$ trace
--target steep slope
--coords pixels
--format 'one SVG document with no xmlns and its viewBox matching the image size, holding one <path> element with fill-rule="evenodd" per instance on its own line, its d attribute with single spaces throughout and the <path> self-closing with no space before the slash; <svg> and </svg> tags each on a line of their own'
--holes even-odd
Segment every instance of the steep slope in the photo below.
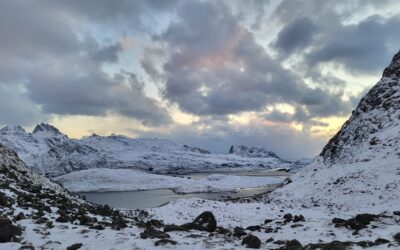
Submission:
<svg viewBox="0 0 400 250">
<path fill-rule="evenodd" d="M 236 155 L 225 155 L 211 154 L 207 151 L 199 148 L 178 145 L 171 141 L 160 139 L 134 139 L 124 136 L 117 135 L 105 136 L 93 135 L 80 140 L 70 139 L 56 128 L 47 124 L 38 124 L 32 133 L 27 133 L 23 128 L 16 126 L 9 126 L 0 130 L 0 142 L 15 150 L 24 162 L 35 171 L 50 176 L 59 176 L 70 172 L 92 168 L 129 168 L 138 169 L 160 173 L 174 173 L 241 170 L 281 168 L 289 168 L 291 164 L 278 158 L 274 154 L 268 157 L 258 158 L 241 157 Z"/>
<path fill-rule="evenodd" d="M 400 167 L 399 163 L 400 141 L 400 52 L 394 56 L 391 63 L 385 70 L 382 78 L 362 99 L 350 118 L 322 150 L 320 157 L 293 178 L 293 183 L 274 193 L 277 202 L 284 200 L 303 206 L 325 206 L 333 210 L 349 211 L 382 212 L 400 207 Z"/>
<path fill-rule="evenodd" d="M 376 156 L 376 154 L 388 154 L 393 155 L 400 152 L 400 118 L 400 51 L 394 57 L 390 65 L 385 69 L 381 80 L 363 97 L 350 118 L 343 126 L 341 130 L 334 136 L 324 148 L 321 154 L 325 163 L 329 165 L 336 163 L 348 163 L 364 161 L 368 161 Z"/>
<path fill-rule="evenodd" d="M 18 249 L 22 245 L 28 245 L 40 248 L 49 249 L 60 249 L 76 243 L 74 237 L 65 237 L 65 234 L 71 236 L 74 234 L 80 234 L 81 230 L 100 229 L 105 229 L 109 232 L 125 228 L 132 223 L 130 219 L 123 215 L 118 210 L 113 210 L 106 206 L 94 205 L 86 202 L 76 195 L 69 192 L 59 185 L 52 182 L 48 179 L 29 170 L 19 158 L 15 152 L 0 144 L 0 249 Z M 60 242 L 52 241 L 51 237 L 61 238 Z M 75 230 L 68 230 L 70 225 L 74 225 Z"/>
</svg>

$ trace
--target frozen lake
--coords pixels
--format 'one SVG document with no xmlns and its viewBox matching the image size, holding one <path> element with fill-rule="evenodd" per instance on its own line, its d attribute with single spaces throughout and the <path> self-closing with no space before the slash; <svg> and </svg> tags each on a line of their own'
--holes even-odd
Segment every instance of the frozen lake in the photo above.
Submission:
<svg viewBox="0 0 400 250">
<path fill-rule="evenodd" d="M 169 189 L 160 189 L 137 191 L 105 192 L 93 192 L 79 193 L 85 196 L 88 201 L 99 204 L 106 204 L 113 207 L 118 208 L 136 209 L 151 208 L 157 207 L 169 202 L 172 201 L 183 198 L 198 198 L 214 200 L 220 200 L 240 198 L 248 197 L 269 192 L 277 188 L 278 184 L 272 184 L 266 183 L 266 185 L 262 187 L 250 188 L 240 188 L 236 189 L 236 192 L 204 192 L 184 194 L 178 194 Z M 289 174 L 282 172 L 276 172 L 266 171 L 264 172 L 247 172 L 225 173 L 224 174 L 244 176 L 250 176 L 253 178 L 258 178 L 268 176 L 275 176 L 278 178 L 287 177 Z M 191 178 L 196 179 L 205 177 L 210 174 L 204 173 L 196 174 L 184 175 L 185 178 Z"/>
</svg>

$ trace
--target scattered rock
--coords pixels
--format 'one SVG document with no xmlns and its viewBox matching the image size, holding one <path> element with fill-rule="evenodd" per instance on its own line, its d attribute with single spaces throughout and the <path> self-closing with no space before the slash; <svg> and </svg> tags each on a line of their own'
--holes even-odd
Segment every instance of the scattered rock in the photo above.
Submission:
<svg viewBox="0 0 400 250">
<path fill-rule="evenodd" d="M 22 246 L 18 249 L 21 250 L 34 250 L 36 249 L 32 246 L 28 245 L 23 245 L 25 246 Z"/>
<path fill-rule="evenodd" d="M 304 247 L 304 249 L 311 250 L 315 250 L 319 249 L 324 250 L 347 250 L 352 244 L 351 242 L 347 242 L 333 241 L 334 242 L 326 243 L 316 243 L 308 244 L 308 245 Z"/>
<path fill-rule="evenodd" d="M 157 238 L 161 239 L 170 238 L 170 236 L 166 233 L 162 231 L 155 229 L 152 227 L 148 227 L 150 228 L 146 228 L 145 231 L 140 234 L 140 236 L 142 239 L 153 238 Z"/>
<path fill-rule="evenodd" d="M 181 226 L 172 224 L 171 224 L 167 225 L 164 225 L 164 232 L 177 231 L 189 231 Z"/>
<path fill-rule="evenodd" d="M 300 250 L 302 249 L 302 245 L 298 240 L 294 239 L 293 240 L 287 241 L 286 244 L 286 248 L 292 250 Z"/>
<path fill-rule="evenodd" d="M 67 246 L 67 250 L 76 250 L 81 248 L 83 244 L 81 243 L 77 243 L 72 245 L 68 247 Z"/>
<path fill-rule="evenodd" d="M 220 234 L 226 235 L 231 233 L 231 231 L 222 227 L 217 227 L 215 231 Z"/>
<path fill-rule="evenodd" d="M 256 236 L 250 234 L 243 238 L 243 239 L 241 244 L 246 246 L 248 248 L 259 249 L 261 247 L 261 243 L 260 239 Z"/>
<path fill-rule="evenodd" d="M 400 233 L 395 233 L 397 234 L 393 235 L 393 239 L 397 241 L 399 244 L 400 242 Z"/>
<path fill-rule="evenodd" d="M 304 216 L 302 215 L 295 215 L 293 219 L 293 221 L 294 223 L 299 222 L 304 222 L 305 220 Z"/>
<path fill-rule="evenodd" d="M 15 218 L 17 221 L 22 220 L 26 218 L 24 213 L 22 212 L 18 213 L 18 214 Z"/>
<path fill-rule="evenodd" d="M 267 224 L 272 222 L 274 220 L 270 219 L 265 219 L 264 224 Z"/>
<path fill-rule="evenodd" d="M 346 220 L 338 218 L 334 218 L 331 222 L 335 224 L 335 227 L 346 227 L 350 229 L 358 231 L 359 230 L 366 228 L 370 223 L 370 222 L 375 220 L 379 218 L 379 216 L 377 215 L 369 214 L 365 213 L 363 214 L 359 214 L 357 215 L 353 218 Z"/>
<path fill-rule="evenodd" d="M 378 245 L 389 243 L 390 241 L 386 239 L 380 238 L 379 238 L 375 240 L 375 244 Z"/>
<path fill-rule="evenodd" d="M 272 238 L 270 238 L 266 240 L 266 243 L 269 243 L 274 241 L 274 239 Z"/>
<path fill-rule="evenodd" d="M 169 244 L 176 245 L 177 243 L 178 242 L 168 239 L 161 239 L 155 242 L 155 246 L 157 246 Z"/>
<path fill-rule="evenodd" d="M 216 219 L 212 213 L 208 211 L 201 213 L 197 218 L 196 217 L 192 224 L 194 224 L 196 229 L 200 231 L 203 231 L 212 232 L 216 229 L 217 225 Z"/>
<path fill-rule="evenodd" d="M 56 220 L 56 222 L 65 223 L 67 223 L 69 221 L 69 217 L 68 216 L 64 216 L 63 215 L 59 216 Z"/>
<path fill-rule="evenodd" d="M 291 213 L 288 213 L 283 216 L 283 217 L 287 223 L 288 222 L 291 221 L 293 217 Z"/>
<path fill-rule="evenodd" d="M 8 201 L 8 199 L 6 195 L 2 192 L 0 192 L 0 206 L 7 207 L 11 206 L 10 205 Z"/>
<path fill-rule="evenodd" d="M 234 230 L 233 236 L 240 238 L 243 236 L 247 235 L 247 234 L 243 228 L 239 227 L 235 227 Z"/>
<path fill-rule="evenodd" d="M 255 231 L 260 231 L 261 230 L 261 226 L 255 225 L 257 226 L 250 226 L 246 228 L 246 230 Z"/>
<path fill-rule="evenodd" d="M 17 226 L 13 225 L 11 220 L 7 219 L 0 219 L 0 243 L 10 242 L 12 241 L 16 241 L 16 237 L 21 235 L 22 233 L 22 229 Z"/>
</svg>

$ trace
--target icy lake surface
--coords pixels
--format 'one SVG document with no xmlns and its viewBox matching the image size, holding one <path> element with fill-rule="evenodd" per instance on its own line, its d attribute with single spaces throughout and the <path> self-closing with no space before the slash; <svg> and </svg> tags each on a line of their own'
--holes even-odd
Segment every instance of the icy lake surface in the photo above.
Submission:
<svg viewBox="0 0 400 250">
<path fill-rule="evenodd" d="M 106 204 L 112 207 L 118 208 L 135 209 L 153 208 L 158 207 L 172 201 L 183 198 L 199 198 L 213 200 L 233 199 L 237 198 L 250 197 L 259 194 L 265 193 L 273 190 L 279 185 L 275 184 L 266 184 L 265 186 L 253 188 L 239 188 L 234 192 L 204 192 L 184 194 L 178 194 L 169 189 L 159 189 L 138 191 L 104 192 L 85 192 L 80 194 L 85 196 L 88 201 L 99 204 Z M 275 176 L 278 178 L 289 175 L 286 173 L 268 172 L 245 172 L 231 173 L 232 175 L 245 176 L 255 176 L 252 178 L 258 178 L 262 176 Z M 205 172 L 200 174 L 185 175 L 186 178 L 192 178 L 194 179 L 201 178 L 207 175 Z"/>
</svg>

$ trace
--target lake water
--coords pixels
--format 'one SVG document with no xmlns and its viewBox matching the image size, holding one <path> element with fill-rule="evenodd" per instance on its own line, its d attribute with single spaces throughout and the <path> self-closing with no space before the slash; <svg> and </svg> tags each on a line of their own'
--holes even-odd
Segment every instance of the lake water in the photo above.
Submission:
<svg viewBox="0 0 400 250">
<path fill-rule="evenodd" d="M 108 192 L 96 192 L 80 193 L 80 195 L 84 195 L 88 201 L 99 204 L 106 204 L 112 207 L 118 208 L 135 209 L 152 208 L 160 206 L 172 201 L 183 198 L 198 198 L 214 200 L 222 200 L 248 197 L 272 191 L 279 185 L 275 184 L 271 184 L 263 187 L 251 188 L 241 188 L 236 190 L 236 192 L 197 193 L 183 194 L 178 194 L 169 189 L 162 189 L 138 191 Z M 264 172 L 240 172 L 235 173 L 228 173 L 234 175 L 240 175 L 255 176 L 256 179 L 259 176 L 288 176 L 288 173 Z M 211 173 L 201 173 L 197 174 L 185 175 L 185 177 L 196 178 L 204 178 Z"/>
</svg>

